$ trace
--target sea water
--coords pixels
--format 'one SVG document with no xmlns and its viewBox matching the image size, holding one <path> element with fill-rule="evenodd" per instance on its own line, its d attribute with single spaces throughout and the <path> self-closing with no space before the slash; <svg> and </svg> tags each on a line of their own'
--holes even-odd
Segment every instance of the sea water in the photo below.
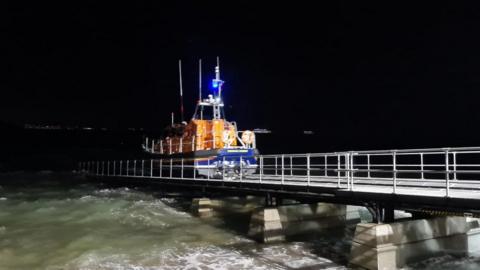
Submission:
<svg viewBox="0 0 480 270">
<path fill-rule="evenodd" d="M 109 186 L 99 183 L 88 183 L 76 175 L 44 172 L 35 174 L 27 173 L 4 174 L 0 176 L 0 269 L 348 269 L 348 257 L 355 226 L 291 238 L 284 243 L 272 244 L 259 244 L 247 237 L 249 217 L 248 211 L 238 212 L 238 207 L 229 213 L 228 207 L 222 215 L 206 219 L 195 218 L 188 211 L 190 200 L 179 196 L 173 197 L 158 189 L 141 187 Z M 480 260 L 472 258 L 461 258 L 445 255 L 407 266 L 406 269 L 480 269 Z"/>
</svg>

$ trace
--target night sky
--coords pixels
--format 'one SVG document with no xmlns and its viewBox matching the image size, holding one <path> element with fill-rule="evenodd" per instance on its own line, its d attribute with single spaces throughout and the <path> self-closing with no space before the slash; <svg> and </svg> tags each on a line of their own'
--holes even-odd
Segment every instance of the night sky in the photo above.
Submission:
<svg viewBox="0 0 480 270">
<path fill-rule="evenodd" d="M 341 148 L 428 147 L 479 145 L 480 131 L 480 39 L 478 33 L 480 26 L 480 8 L 451 2 L 448 6 L 437 2 L 420 4 L 400 2 L 388 5 L 361 1 L 305 4 L 301 2 L 259 4 L 260 1 L 225 1 L 221 4 L 205 1 L 186 2 L 174 1 L 131 2 L 126 4 L 118 2 L 87 1 L 54 3 L 38 2 L 31 5 L 10 0 L 2 11 L 2 41 L 0 45 L 2 67 L 0 121 L 22 125 L 26 123 L 46 123 L 114 128 L 143 127 L 148 129 L 165 127 L 170 122 L 170 112 L 179 110 L 177 60 L 183 60 L 185 106 L 187 118 L 191 116 L 197 96 L 197 60 L 203 58 L 205 95 L 212 75 L 216 56 L 220 56 L 225 89 L 226 112 L 228 119 L 237 121 L 241 129 L 266 128 L 279 133 L 312 130 L 324 140 L 319 145 L 337 145 Z"/>
</svg>

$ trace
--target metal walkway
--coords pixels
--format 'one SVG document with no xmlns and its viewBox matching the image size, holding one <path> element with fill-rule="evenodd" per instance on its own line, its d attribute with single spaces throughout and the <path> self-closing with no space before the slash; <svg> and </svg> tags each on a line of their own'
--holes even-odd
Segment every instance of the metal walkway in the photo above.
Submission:
<svg viewBox="0 0 480 270">
<path fill-rule="evenodd" d="M 184 159 L 113 160 L 80 162 L 79 169 L 88 175 L 106 177 L 137 179 L 141 178 L 153 182 L 176 184 L 184 186 L 213 186 L 235 188 L 239 190 L 257 190 L 263 192 L 275 192 L 294 197 L 314 196 L 343 200 L 348 203 L 366 204 L 372 202 L 392 203 L 408 207 L 429 208 L 459 211 L 473 211 L 480 210 L 480 147 L 466 147 L 460 148 L 411 149 L 405 150 L 355 151 L 344 152 L 305 154 L 261 155 L 257 157 L 258 166 L 254 174 L 244 175 L 241 167 L 239 174 L 234 177 L 223 177 L 222 168 L 205 177 L 200 177 L 194 168 L 192 160 Z"/>
</svg>

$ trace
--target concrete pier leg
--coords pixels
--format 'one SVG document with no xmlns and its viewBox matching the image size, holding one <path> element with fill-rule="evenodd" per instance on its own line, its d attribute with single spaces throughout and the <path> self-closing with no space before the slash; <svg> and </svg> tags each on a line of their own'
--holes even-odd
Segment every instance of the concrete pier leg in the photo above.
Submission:
<svg viewBox="0 0 480 270">
<path fill-rule="evenodd" d="M 193 214 L 200 217 L 208 217 L 212 216 L 212 203 L 210 199 L 208 198 L 194 198 L 192 201 L 191 209 Z"/>
<path fill-rule="evenodd" d="M 469 229 L 466 233 L 466 249 L 467 256 L 472 257 L 480 257 L 480 219 L 476 218 L 467 218 L 467 221 Z"/>
<path fill-rule="evenodd" d="M 375 224 L 371 223 L 357 224 L 354 238 L 352 244 L 350 263 L 368 269 L 396 269 L 402 267 L 406 264 L 422 260 L 437 255 L 447 253 L 463 255 L 470 254 L 475 254 L 480 251 L 480 227 L 478 222 L 469 219 L 465 217 L 437 217 L 439 218 L 406 221 L 388 224 Z"/>
<path fill-rule="evenodd" d="M 261 242 L 265 243 L 280 242 L 285 240 L 285 238 L 279 212 L 277 208 L 257 208 L 253 213 L 251 218 L 249 232 L 249 236 Z"/>
<path fill-rule="evenodd" d="M 333 228 L 342 228 L 349 224 L 360 222 L 359 207 L 352 207 L 343 205 L 326 203 L 316 203 L 314 204 L 298 204 L 254 209 L 250 223 L 249 235 L 258 241 L 263 242 L 272 242 L 285 240 L 285 236 L 299 235 L 313 232 L 317 232 L 329 230 Z"/>
<path fill-rule="evenodd" d="M 326 231 L 332 228 L 344 228 L 346 225 L 360 223 L 360 218 L 359 211 L 362 207 L 349 206 L 337 204 L 325 203 L 316 203 L 312 204 L 304 204 L 283 206 L 279 206 L 278 208 L 285 233 L 288 236 L 305 234 L 306 233 Z"/>
</svg>

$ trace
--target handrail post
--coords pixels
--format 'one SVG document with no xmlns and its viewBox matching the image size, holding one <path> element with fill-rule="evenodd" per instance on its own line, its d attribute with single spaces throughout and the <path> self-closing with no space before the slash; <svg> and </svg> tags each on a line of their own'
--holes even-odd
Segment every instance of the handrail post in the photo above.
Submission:
<svg viewBox="0 0 480 270">
<path fill-rule="evenodd" d="M 129 160 L 127 160 L 126 163 L 126 176 L 129 176 Z"/>
<path fill-rule="evenodd" d="M 183 137 L 181 138 L 180 139 L 179 152 L 182 153 L 183 151 Z"/>
<path fill-rule="evenodd" d="M 352 151 L 352 154 L 350 156 L 350 160 L 351 164 L 350 169 L 352 172 L 351 176 L 352 180 L 352 186 L 351 184 L 352 189 L 351 190 L 353 191 L 355 179 L 355 165 L 354 161 L 355 155 Z"/>
<path fill-rule="evenodd" d="M 120 175 L 121 177 L 123 172 L 122 171 L 122 165 L 123 161 L 121 159 L 119 162 L 119 167 Z"/>
<path fill-rule="evenodd" d="M 353 192 L 354 188 L 354 174 L 355 176 L 354 171 L 354 154 L 355 153 L 351 152 L 350 159 L 351 164 L 350 168 L 351 172 L 351 189 Z"/>
<path fill-rule="evenodd" d="M 210 177 L 210 159 L 208 159 L 207 162 L 207 178 L 209 181 Z"/>
<path fill-rule="evenodd" d="M 182 158 L 181 161 L 181 177 L 183 180 L 184 176 L 184 158 Z"/>
<path fill-rule="evenodd" d="M 311 167 L 311 158 L 310 154 L 307 154 L 307 186 L 310 186 L 311 178 L 310 165 Z"/>
<path fill-rule="evenodd" d="M 169 139 L 169 154 L 172 154 L 172 139 Z"/>
<path fill-rule="evenodd" d="M 260 174 L 260 178 L 259 179 L 260 183 L 262 182 L 263 170 L 263 156 L 260 156 L 260 172 L 259 170 Z"/>
<path fill-rule="evenodd" d="M 290 176 L 293 176 L 293 158 L 291 155 L 289 159 L 290 159 Z"/>
<path fill-rule="evenodd" d="M 449 172 L 449 151 L 447 148 L 445 151 L 445 165 L 446 173 L 445 171 L 446 183 L 446 197 L 449 197 L 450 193 L 450 179 Z"/>
<path fill-rule="evenodd" d="M 328 159 L 327 161 L 328 157 L 327 155 L 324 155 L 324 171 L 325 177 L 328 177 L 328 163 L 327 165 Z"/>
<path fill-rule="evenodd" d="M 351 178 L 350 161 L 350 153 L 346 153 L 345 156 L 345 165 L 347 180 L 347 189 L 350 190 L 351 190 L 350 182 Z"/>
<path fill-rule="evenodd" d="M 96 164 L 97 165 L 96 168 L 96 174 L 98 177 L 99 173 L 99 161 L 97 161 Z"/>
<path fill-rule="evenodd" d="M 341 186 L 341 180 L 340 163 L 341 157 L 338 153 L 337 155 L 337 180 L 338 178 L 337 187 L 340 188 Z"/>
<path fill-rule="evenodd" d="M 163 159 L 160 159 L 159 173 L 159 177 L 162 178 L 163 176 Z"/>
<path fill-rule="evenodd" d="M 133 170 L 134 172 L 133 176 L 136 176 L 136 161 L 138 160 L 134 160 L 134 166 Z"/>
<path fill-rule="evenodd" d="M 196 172 L 197 174 L 195 163 L 195 159 L 193 159 L 192 162 L 193 175 L 193 179 L 196 179 Z"/>
<path fill-rule="evenodd" d="M 281 158 L 281 182 L 283 186 L 284 183 L 284 173 L 285 169 L 284 164 L 284 156 L 282 153 Z"/>
<path fill-rule="evenodd" d="M 420 153 L 420 159 L 421 165 L 420 163 L 421 169 L 421 180 L 424 180 L 424 154 L 422 153 Z"/>
<path fill-rule="evenodd" d="M 277 174 L 278 165 L 277 156 L 275 156 L 275 174 L 277 177 L 278 173 Z"/>
<path fill-rule="evenodd" d="M 114 159 L 113 164 L 113 176 L 117 175 L 116 174 L 116 162 Z"/>
<path fill-rule="evenodd" d="M 154 153 L 155 140 L 152 139 L 151 153 Z"/>
<path fill-rule="evenodd" d="M 170 174 L 170 178 L 172 178 L 173 171 L 173 167 L 171 166 L 173 166 L 172 161 L 172 159 L 170 159 L 170 172 L 169 170 Z"/>
<path fill-rule="evenodd" d="M 102 176 L 106 175 L 105 174 L 105 169 L 104 166 L 105 168 L 104 164 L 105 166 L 104 161 L 102 161 Z"/>
<path fill-rule="evenodd" d="M 141 165 L 141 169 L 142 171 L 141 176 L 144 177 L 144 163 L 145 163 L 143 159 L 142 160 Z"/>
<path fill-rule="evenodd" d="M 107 161 L 107 176 L 111 175 L 110 174 L 110 161 Z"/>
<path fill-rule="evenodd" d="M 153 159 L 151 159 L 150 162 L 150 177 L 153 177 Z"/>
<path fill-rule="evenodd" d="M 458 153 L 454 152 L 453 153 L 453 180 L 457 180 L 457 169 L 456 154 Z"/>
<path fill-rule="evenodd" d="M 196 135 L 192 136 L 192 141 L 191 150 L 194 151 L 195 151 L 195 136 Z"/>
<path fill-rule="evenodd" d="M 393 161 L 393 191 L 394 195 L 396 193 L 397 179 L 397 166 L 396 155 L 396 151 L 393 151 L 392 155 Z"/>
<path fill-rule="evenodd" d="M 222 180 L 225 180 L 225 165 L 226 167 L 225 160 L 225 156 L 223 156 L 222 161 Z"/>
<path fill-rule="evenodd" d="M 370 154 L 367 154 L 367 178 L 371 179 L 369 178 L 371 178 L 371 174 L 370 167 L 371 169 L 370 160 Z"/>
<path fill-rule="evenodd" d="M 163 154 L 164 154 L 163 144 L 163 140 L 161 140 L 160 143 L 160 153 Z"/>
<path fill-rule="evenodd" d="M 243 179 L 243 160 L 241 155 L 240 158 L 240 183 Z"/>
</svg>

